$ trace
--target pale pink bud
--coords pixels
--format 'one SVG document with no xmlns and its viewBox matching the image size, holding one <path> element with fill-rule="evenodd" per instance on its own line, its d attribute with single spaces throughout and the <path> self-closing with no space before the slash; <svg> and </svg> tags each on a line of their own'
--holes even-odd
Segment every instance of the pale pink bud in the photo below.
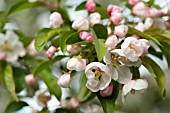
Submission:
<svg viewBox="0 0 170 113">
<path fill-rule="evenodd" d="M 138 31 L 144 32 L 145 28 L 145 25 L 141 22 L 139 22 L 135 27 L 135 29 L 140 30 Z"/>
<path fill-rule="evenodd" d="M 0 53 L 0 61 L 6 60 L 5 59 L 5 54 L 4 53 Z"/>
<path fill-rule="evenodd" d="M 72 106 L 70 100 L 66 99 L 64 99 L 60 101 L 60 104 L 62 108 L 69 108 L 67 109 L 72 108 Z"/>
<path fill-rule="evenodd" d="M 54 28 L 58 28 L 62 25 L 60 24 L 63 24 L 63 20 L 61 14 L 57 12 L 53 12 L 50 16 L 49 20 L 50 18 L 50 26 Z"/>
<path fill-rule="evenodd" d="M 37 83 L 36 78 L 35 80 L 34 75 L 30 74 L 26 76 L 25 75 L 25 80 L 26 84 L 32 87 L 34 87 Z"/>
<path fill-rule="evenodd" d="M 104 90 L 100 90 L 100 94 L 102 97 L 106 97 L 110 96 L 113 92 L 113 85 L 110 83 Z"/>
<path fill-rule="evenodd" d="M 116 36 L 114 35 L 111 36 L 106 39 L 105 45 L 107 46 L 107 50 L 109 51 L 113 50 L 116 46 L 118 42 L 118 40 Z"/>
<path fill-rule="evenodd" d="M 111 16 L 111 13 L 115 11 L 117 11 L 123 13 L 123 9 L 115 5 L 111 4 L 109 6 L 108 4 L 107 11 L 108 15 Z"/>
<path fill-rule="evenodd" d="M 46 55 L 50 58 L 52 58 L 54 55 L 57 49 L 56 47 L 52 46 L 46 51 Z"/>
<path fill-rule="evenodd" d="M 162 11 L 157 9 L 153 7 L 153 8 L 148 9 L 146 13 L 147 16 L 153 18 L 155 18 L 163 16 L 163 12 Z"/>
<path fill-rule="evenodd" d="M 37 53 L 37 52 L 34 45 L 35 41 L 34 39 L 28 46 L 27 49 L 29 54 L 32 55 L 36 55 Z"/>
<path fill-rule="evenodd" d="M 170 22 L 166 21 L 165 20 L 164 24 L 169 31 L 170 29 Z"/>
<path fill-rule="evenodd" d="M 91 34 L 89 32 L 83 31 L 85 32 L 80 32 L 80 34 L 79 34 L 81 39 L 89 42 L 93 42 L 93 38 Z"/>
<path fill-rule="evenodd" d="M 88 30 L 89 28 L 89 21 L 86 19 L 82 17 L 79 18 L 73 22 L 72 27 L 73 29 L 78 30 Z"/>
<path fill-rule="evenodd" d="M 134 6 L 132 10 L 133 14 L 134 14 L 139 17 L 144 18 L 146 17 L 146 13 L 147 7 L 144 3 L 145 2 L 140 2 L 138 3 Z"/>
<path fill-rule="evenodd" d="M 110 19 L 111 23 L 116 24 L 116 25 L 120 23 L 123 19 L 124 17 L 123 18 L 123 13 L 122 13 L 119 11 L 115 11 L 111 13 L 111 15 Z"/>
<path fill-rule="evenodd" d="M 86 10 L 91 13 L 95 11 L 96 9 L 96 2 L 95 4 L 94 0 L 87 0 L 86 4 L 85 5 Z"/>
<path fill-rule="evenodd" d="M 79 100 L 76 98 L 74 97 L 70 99 L 70 101 L 73 109 L 74 108 L 79 108 L 81 106 Z"/>
<path fill-rule="evenodd" d="M 124 37 L 126 35 L 128 31 L 128 27 L 125 25 L 118 25 L 120 26 L 115 26 L 114 33 L 114 34 L 120 38 Z"/>
<path fill-rule="evenodd" d="M 138 39 L 142 42 L 144 50 L 141 56 L 143 57 L 148 53 L 148 49 L 150 46 L 150 42 L 148 40 L 144 39 Z"/>
<path fill-rule="evenodd" d="M 82 49 L 81 45 L 75 44 L 71 45 L 68 45 L 67 48 L 67 52 L 73 54 L 77 54 L 81 52 L 82 50 Z"/>
<path fill-rule="evenodd" d="M 70 70 L 82 71 L 85 70 L 86 66 L 86 60 L 81 58 L 71 58 L 67 63 L 67 68 Z"/>
<path fill-rule="evenodd" d="M 128 0 L 128 4 L 132 6 L 136 5 L 137 3 L 141 1 L 142 0 Z"/>
<path fill-rule="evenodd" d="M 71 80 L 71 75 L 68 73 L 63 74 L 60 78 L 59 77 L 58 84 L 63 88 L 68 88 L 70 86 Z"/>
<path fill-rule="evenodd" d="M 102 23 L 101 19 L 101 15 L 99 13 L 95 12 L 95 13 L 90 14 L 89 20 L 91 25 L 97 24 L 101 24 Z"/>
</svg>

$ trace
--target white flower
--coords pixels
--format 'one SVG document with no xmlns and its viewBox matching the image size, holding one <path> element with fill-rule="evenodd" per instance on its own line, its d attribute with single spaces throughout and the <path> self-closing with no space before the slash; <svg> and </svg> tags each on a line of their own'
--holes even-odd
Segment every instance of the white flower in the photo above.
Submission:
<svg viewBox="0 0 170 113">
<path fill-rule="evenodd" d="M 105 89 L 109 84 L 111 81 L 111 74 L 109 68 L 105 65 L 101 63 L 97 62 L 93 62 L 87 65 L 85 70 L 86 76 L 88 80 L 86 84 L 86 87 L 92 91 L 93 92 L 97 92 L 97 91 Z"/>
<path fill-rule="evenodd" d="M 6 34 L 4 34 L 0 33 L 0 53 L 6 54 L 5 55 L 5 60 L 9 62 L 13 62 L 17 60 L 19 56 L 20 57 L 23 57 L 26 53 L 26 52 L 23 46 L 22 42 L 19 41 L 19 37 L 12 31 L 7 31 Z"/>
<path fill-rule="evenodd" d="M 102 23 L 101 19 L 101 15 L 97 12 L 93 13 L 91 13 L 89 17 L 90 24 L 94 25 L 95 24 L 101 24 Z"/>
<path fill-rule="evenodd" d="M 79 18 L 73 22 L 72 27 L 73 29 L 78 30 L 88 30 L 89 28 L 89 24 L 88 20 L 82 17 Z"/>
<path fill-rule="evenodd" d="M 135 79 L 137 80 L 132 80 L 128 82 L 128 83 L 123 86 L 122 93 L 122 100 L 124 103 L 124 96 L 125 96 L 132 90 L 140 91 L 142 94 L 148 87 L 148 82 L 144 79 Z"/>
<path fill-rule="evenodd" d="M 121 46 L 121 48 L 123 52 L 123 53 L 126 57 L 127 58 L 131 61 L 133 62 L 137 61 L 142 54 L 144 50 L 144 48 L 142 42 L 137 39 L 133 37 L 127 37 L 124 41 Z"/>
<path fill-rule="evenodd" d="M 57 12 L 53 12 L 50 16 L 49 20 L 50 18 L 50 26 L 54 28 L 58 28 L 62 25 L 60 24 L 63 24 L 63 20 L 61 14 Z"/>
<path fill-rule="evenodd" d="M 67 68 L 70 70 L 81 71 L 85 70 L 86 66 L 86 60 L 81 58 L 71 58 L 67 63 Z"/>
<path fill-rule="evenodd" d="M 63 74 L 60 78 L 59 77 L 58 83 L 61 87 L 66 88 L 68 88 L 70 86 L 71 80 L 71 75 L 68 73 Z"/>
</svg>

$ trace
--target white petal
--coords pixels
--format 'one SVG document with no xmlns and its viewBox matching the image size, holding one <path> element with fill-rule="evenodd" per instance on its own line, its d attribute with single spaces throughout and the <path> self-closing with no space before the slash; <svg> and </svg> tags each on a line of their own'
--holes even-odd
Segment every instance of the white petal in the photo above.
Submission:
<svg viewBox="0 0 170 113">
<path fill-rule="evenodd" d="M 107 64 L 112 64 L 111 59 L 112 61 L 111 56 L 111 55 L 110 51 L 107 51 L 103 59 L 103 61 Z"/>
<path fill-rule="evenodd" d="M 111 78 L 115 80 L 115 82 L 118 78 L 118 73 L 116 68 L 111 65 L 107 65 L 110 70 L 111 74 Z"/>
<path fill-rule="evenodd" d="M 145 25 L 145 29 L 149 29 L 152 25 L 153 23 L 153 19 L 149 18 L 146 18 L 145 20 L 144 27 Z"/>
<path fill-rule="evenodd" d="M 22 43 L 20 42 L 18 42 L 17 45 L 15 45 L 13 49 L 14 49 L 15 54 L 16 54 L 21 57 L 22 57 L 26 54 L 26 50 L 24 48 Z"/>
<path fill-rule="evenodd" d="M 15 62 L 18 58 L 17 54 L 11 52 L 7 52 L 9 53 L 6 53 L 6 61 L 11 62 Z"/>
<path fill-rule="evenodd" d="M 5 35 L 1 33 L 0 34 L 0 45 L 1 47 L 4 43 L 6 39 Z"/>
<path fill-rule="evenodd" d="M 133 89 L 138 90 L 146 89 L 148 86 L 148 82 L 144 79 L 137 79 L 135 85 Z"/>
<path fill-rule="evenodd" d="M 110 52 L 114 54 L 116 54 L 114 55 L 125 57 L 125 55 L 124 55 L 122 50 L 120 49 L 115 49 Z"/>
<path fill-rule="evenodd" d="M 96 92 L 100 90 L 100 83 L 99 85 L 100 81 L 97 79 L 88 79 L 87 84 L 86 82 L 86 87 L 92 91 L 92 92 Z"/>
<path fill-rule="evenodd" d="M 133 62 L 138 60 L 139 57 L 138 57 L 133 49 L 127 48 L 123 50 L 123 51 L 125 55 L 129 60 Z"/>
<path fill-rule="evenodd" d="M 7 40 L 11 47 L 15 46 L 19 41 L 19 37 L 12 31 L 8 30 L 10 31 L 7 31 L 6 36 Z"/>
<path fill-rule="evenodd" d="M 123 66 L 119 66 L 117 67 L 118 75 L 118 80 L 117 81 L 122 84 L 125 84 L 129 82 L 132 78 L 132 73 L 131 73 L 129 68 L 126 66 L 121 65 Z"/>
<path fill-rule="evenodd" d="M 140 67 L 142 63 L 141 59 L 139 58 L 137 61 L 133 62 L 127 59 L 127 60 L 122 61 L 124 65 L 128 66 L 129 67 L 133 66 L 138 67 Z"/>
<path fill-rule="evenodd" d="M 122 92 L 124 96 L 128 94 L 126 93 L 129 93 L 131 90 L 132 89 L 134 88 L 136 81 L 134 80 L 132 80 L 130 81 L 123 86 Z"/>
<path fill-rule="evenodd" d="M 101 75 L 100 84 L 100 90 L 102 90 L 106 88 L 108 86 L 111 81 L 111 76 L 104 73 Z"/>
</svg>

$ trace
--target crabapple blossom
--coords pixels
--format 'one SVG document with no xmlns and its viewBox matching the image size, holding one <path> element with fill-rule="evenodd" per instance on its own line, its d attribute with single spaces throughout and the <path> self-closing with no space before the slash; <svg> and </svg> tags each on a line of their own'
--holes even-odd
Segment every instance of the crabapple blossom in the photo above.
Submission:
<svg viewBox="0 0 170 113">
<path fill-rule="evenodd" d="M 122 50 L 124 55 L 131 61 L 133 62 L 138 60 L 141 55 L 143 54 L 144 48 L 142 42 L 137 39 L 133 37 L 127 37 L 122 44 L 121 47 Z"/>
<path fill-rule="evenodd" d="M 118 40 L 116 36 L 115 35 L 111 35 L 113 36 L 108 37 L 105 42 L 105 44 L 107 47 L 107 51 L 110 51 L 115 48 L 118 42 Z"/>
<path fill-rule="evenodd" d="M 113 92 L 113 86 L 111 82 L 105 89 L 101 90 L 100 89 L 100 94 L 102 97 L 106 97 L 110 96 Z"/>
<path fill-rule="evenodd" d="M 123 86 L 122 93 L 122 101 L 124 101 L 124 97 L 132 90 L 140 91 L 142 94 L 148 87 L 148 82 L 144 79 L 135 79 L 137 80 L 132 80 L 128 82 L 128 83 Z"/>
<path fill-rule="evenodd" d="M 0 33 L 0 49 L 1 57 L 7 61 L 8 62 L 15 62 L 18 58 L 19 57 L 23 57 L 26 53 L 26 52 L 22 43 L 22 42 L 19 41 L 19 37 L 12 31 L 8 30 L 7 32 L 6 30 L 6 34 Z M 5 58 L 2 57 L 6 56 L 5 57 Z"/>
<path fill-rule="evenodd" d="M 139 22 L 134 28 L 142 32 L 144 32 L 145 28 L 145 25 L 141 22 Z"/>
<path fill-rule="evenodd" d="M 87 0 L 86 4 L 85 5 L 86 10 L 91 13 L 95 11 L 96 9 L 96 4 L 94 0 Z"/>
<path fill-rule="evenodd" d="M 80 32 L 80 34 L 79 34 L 81 39 L 89 42 L 93 42 L 93 37 L 89 32 L 83 31 L 84 32 Z"/>
<path fill-rule="evenodd" d="M 144 2 L 140 2 L 138 3 L 134 6 L 132 10 L 133 14 L 134 14 L 139 17 L 144 18 L 146 17 L 146 13 L 147 7 Z"/>
<path fill-rule="evenodd" d="M 71 45 L 68 45 L 67 48 L 67 52 L 73 54 L 77 54 L 81 52 L 82 50 L 82 49 L 81 45 L 75 44 Z"/>
<path fill-rule="evenodd" d="M 50 20 L 50 26 L 54 28 L 58 28 L 62 25 L 60 24 L 63 24 L 63 20 L 61 14 L 57 12 L 53 12 L 50 16 L 49 18 Z"/>
<path fill-rule="evenodd" d="M 85 70 L 86 66 L 86 60 L 81 58 L 72 58 L 68 60 L 67 64 L 67 68 L 70 70 L 81 71 Z"/>
<path fill-rule="evenodd" d="M 101 15 L 97 12 L 93 13 L 91 13 L 89 17 L 90 24 L 92 25 L 97 24 L 101 24 L 102 23 L 101 19 Z"/>
<path fill-rule="evenodd" d="M 115 5 L 111 4 L 109 4 L 107 8 L 107 12 L 110 17 L 112 13 L 113 12 L 118 12 L 123 13 L 123 9 Z"/>
<path fill-rule="evenodd" d="M 73 22 L 72 27 L 73 29 L 81 31 L 79 30 L 88 30 L 89 28 L 89 21 L 86 19 L 82 17 L 79 18 Z"/>
<path fill-rule="evenodd" d="M 58 83 L 62 88 L 68 88 L 70 86 L 71 80 L 72 79 L 70 73 L 66 73 L 64 74 L 59 78 Z"/>
<path fill-rule="evenodd" d="M 121 38 L 125 36 L 126 35 L 128 31 L 128 27 L 125 25 L 117 25 L 119 26 L 115 26 L 114 33 L 115 35 Z"/>
<path fill-rule="evenodd" d="M 50 58 L 52 58 L 57 50 L 57 48 L 53 46 L 52 46 L 46 51 L 46 55 Z"/>
<path fill-rule="evenodd" d="M 124 17 L 123 18 L 123 13 L 122 13 L 119 11 L 113 11 L 111 14 L 110 20 L 111 22 L 112 23 L 116 25 L 120 23 L 123 19 Z"/>
<path fill-rule="evenodd" d="M 140 2 L 142 0 L 128 0 L 128 4 L 132 6 L 133 6 Z"/>
<path fill-rule="evenodd" d="M 160 17 L 164 14 L 163 13 L 162 11 L 157 9 L 153 7 L 154 8 L 151 8 L 146 11 L 146 15 L 149 17 L 154 18 Z"/>
<path fill-rule="evenodd" d="M 105 89 L 109 84 L 111 81 L 111 74 L 109 68 L 105 65 L 101 63 L 97 62 L 92 62 L 86 66 L 85 73 L 88 80 L 87 79 L 86 87 L 92 91 L 93 92 L 97 92 L 97 91 Z"/>
<path fill-rule="evenodd" d="M 139 39 L 139 41 L 141 41 L 143 45 L 144 49 L 144 50 L 141 56 L 143 57 L 148 53 L 148 49 L 150 46 L 150 42 L 148 40 L 144 39 Z"/>
</svg>

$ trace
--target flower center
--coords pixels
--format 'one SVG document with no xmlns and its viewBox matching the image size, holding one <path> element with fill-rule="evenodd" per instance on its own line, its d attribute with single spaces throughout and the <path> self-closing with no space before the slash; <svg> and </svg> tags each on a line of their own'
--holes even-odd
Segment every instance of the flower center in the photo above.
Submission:
<svg viewBox="0 0 170 113">
<path fill-rule="evenodd" d="M 113 64 L 117 65 L 119 61 L 118 58 L 118 56 L 111 56 L 112 62 Z"/>
<path fill-rule="evenodd" d="M 100 79 L 101 75 L 101 71 L 100 68 L 97 68 L 94 73 L 95 73 L 95 77 Z"/>
<path fill-rule="evenodd" d="M 12 49 L 10 46 L 10 45 L 6 40 L 3 45 L 3 49 L 6 51 L 11 51 Z"/>
<path fill-rule="evenodd" d="M 133 43 L 132 45 L 131 43 L 129 46 L 130 49 L 133 49 L 134 47 Z"/>
</svg>

